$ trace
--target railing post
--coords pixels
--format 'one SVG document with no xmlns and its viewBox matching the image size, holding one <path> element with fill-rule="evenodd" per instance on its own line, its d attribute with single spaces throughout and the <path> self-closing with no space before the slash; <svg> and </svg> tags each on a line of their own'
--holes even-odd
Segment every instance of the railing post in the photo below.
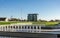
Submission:
<svg viewBox="0 0 60 38">
<path fill-rule="evenodd" d="M 26 26 L 26 32 L 28 32 L 28 26 Z"/>
<path fill-rule="evenodd" d="M 19 24 L 18 26 L 18 31 L 19 29 Z"/>
<path fill-rule="evenodd" d="M 8 27 L 7 25 L 7 32 L 9 28 Z"/>
<path fill-rule="evenodd" d="M 30 30 L 31 33 L 31 25 L 29 30 Z"/>
<path fill-rule="evenodd" d="M 6 27 L 4 27 L 5 29 L 4 30 L 6 31 Z"/>
<path fill-rule="evenodd" d="M 33 28 L 32 32 L 34 32 L 34 25 Z"/>
<path fill-rule="evenodd" d="M 40 30 L 39 32 L 41 32 L 41 26 L 39 26 Z"/>
<path fill-rule="evenodd" d="M 0 27 L 0 32 L 1 30 L 1 25 Z"/>
<path fill-rule="evenodd" d="M 22 24 L 21 26 L 21 33 L 22 31 Z"/>
<path fill-rule="evenodd" d="M 36 33 L 38 29 L 36 25 Z"/>
</svg>

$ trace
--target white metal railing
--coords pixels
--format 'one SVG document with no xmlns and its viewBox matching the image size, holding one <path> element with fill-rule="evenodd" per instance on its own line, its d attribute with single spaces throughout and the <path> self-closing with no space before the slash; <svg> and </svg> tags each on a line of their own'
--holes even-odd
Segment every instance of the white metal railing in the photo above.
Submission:
<svg viewBox="0 0 60 38">
<path fill-rule="evenodd" d="M 30 26 L 29 30 L 28 27 L 26 27 L 26 30 L 25 27 L 26 26 L 28 25 L 24 25 L 24 27 L 25 28 L 22 28 L 23 25 L 12 25 L 12 27 L 9 28 L 9 24 L 8 26 L 0 26 L 0 31 L 4 31 L 15 32 L 28 32 L 35 33 L 46 32 L 51 32 L 56 31 L 60 31 L 60 29 L 41 29 L 41 26 L 39 26 L 39 30 L 37 24 L 35 30 L 33 25 L 32 28 L 33 26 L 33 30 L 30 25 L 29 28 Z M 16 26 L 15 27 L 14 29 L 13 26 Z M 21 26 L 21 28 L 19 28 L 19 26 Z M 18 28 L 16 28 L 17 26 L 18 26 Z M 10 25 L 10 26 L 11 26 L 11 25 Z"/>
<path fill-rule="evenodd" d="M 41 32 L 40 28 L 39 30 L 37 29 L 16 29 L 10 28 L 6 29 L 6 28 L 1 29 L 0 27 L 0 31 L 4 31 L 15 32 Z"/>
<path fill-rule="evenodd" d="M 12 25 L 12 28 L 10 27 L 9 29 L 9 26 L 0 26 L 0 31 L 4 31 L 15 32 L 33 32 L 31 33 L 36 32 L 41 32 L 41 25 L 40 27 L 39 25 L 40 29 L 37 29 L 37 25 L 35 30 L 33 25 L 32 27 L 34 28 L 32 29 L 31 30 L 31 26 L 29 30 L 27 26 L 25 30 L 24 28 L 23 30 L 22 25 L 21 26 L 20 30 L 19 27 L 21 25 L 16 25 Z M 17 30 L 16 27 L 16 26 L 18 26 Z M 15 28 L 13 28 L 13 26 L 15 26 Z M 25 26 L 23 27 L 25 28 Z"/>
</svg>

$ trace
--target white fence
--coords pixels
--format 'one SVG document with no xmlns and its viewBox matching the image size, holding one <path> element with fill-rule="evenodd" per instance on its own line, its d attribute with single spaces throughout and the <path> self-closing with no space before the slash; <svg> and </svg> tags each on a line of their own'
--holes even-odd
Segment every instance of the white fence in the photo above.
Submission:
<svg viewBox="0 0 60 38">
<path fill-rule="evenodd" d="M 28 32 L 35 33 L 48 32 L 60 32 L 60 29 L 41 29 L 41 26 L 39 25 L 4 25 L 6 26 L 1 25 L 0 27 L 0 31 L 4 31 L 13 32 Z"/>
<path fill-rule="evenodd" d="M 36 25 L 8 25 L 6 26 L 0 26 L 0 31 L 4 31 L 15 32 L 33 32 L 31 33 L 36 32 L 41 32 L 41 26 L 39 25 L 40 26 Z"/>
</svg>

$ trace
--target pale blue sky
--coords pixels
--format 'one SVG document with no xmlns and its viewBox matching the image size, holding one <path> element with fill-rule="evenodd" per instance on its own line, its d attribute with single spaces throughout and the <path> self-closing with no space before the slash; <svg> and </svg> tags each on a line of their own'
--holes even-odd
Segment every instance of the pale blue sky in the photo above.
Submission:
<svg viewBox="0 0 60 38">
<path fill-rule="evenodd" d="M 0 17 L 11 17 L 12 16 L 17 18 L 21 18 L 21 17 L 25 19 L 27 18 L 27 14 L 32 13 L 38 13 L 39 15 L 38 14 L 38 19 L 43 19 L 47 20 L 56 19 L 60 19 L 60 0 L 0 0 Z"/>
</svg>

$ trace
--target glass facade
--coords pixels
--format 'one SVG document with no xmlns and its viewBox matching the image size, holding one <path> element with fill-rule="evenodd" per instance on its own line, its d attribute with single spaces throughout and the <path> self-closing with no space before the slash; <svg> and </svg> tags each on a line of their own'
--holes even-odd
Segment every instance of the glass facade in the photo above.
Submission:
<svg viewBox="0 0 60 38">
<path fill-rule="evenodd" d="M 28 14 L 28 21 L 37 21 L 37 14 Z"/>
</svg>

